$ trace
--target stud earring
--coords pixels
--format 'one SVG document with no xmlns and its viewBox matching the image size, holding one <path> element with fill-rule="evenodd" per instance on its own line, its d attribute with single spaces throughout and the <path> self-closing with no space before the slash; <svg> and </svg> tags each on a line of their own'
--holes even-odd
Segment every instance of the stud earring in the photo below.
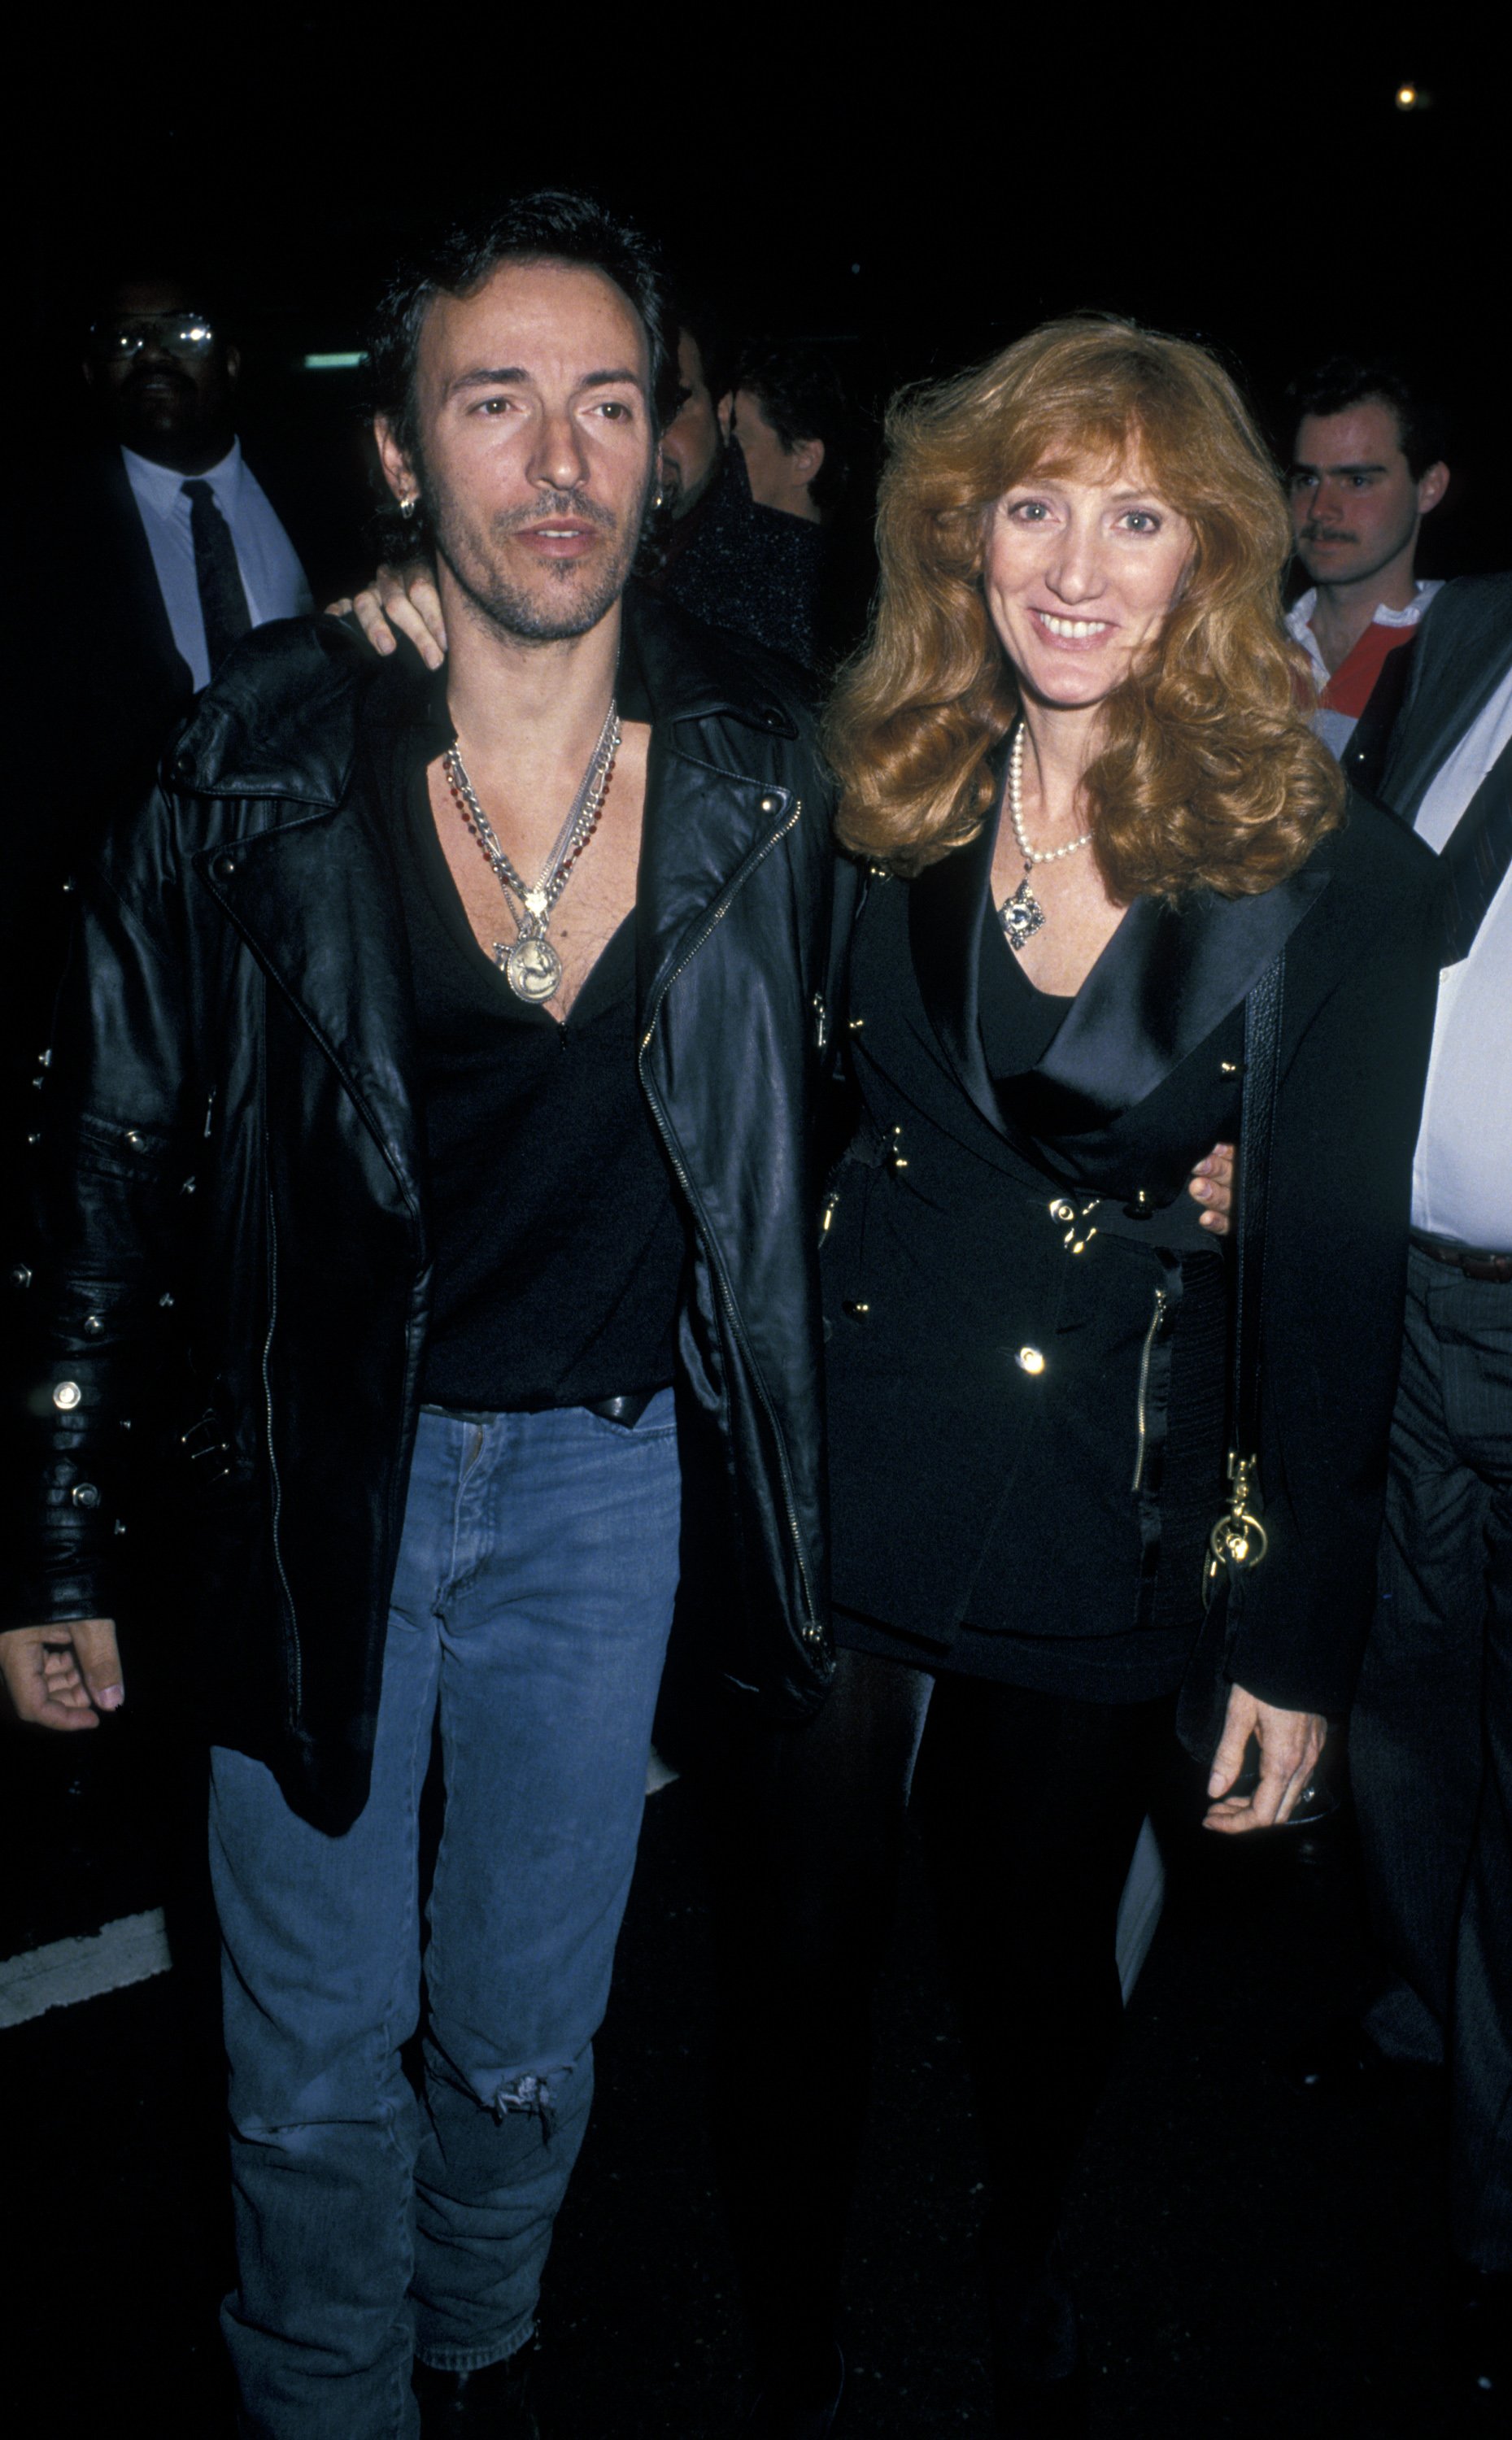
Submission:
<svg viewBox="0 0 1512 2440">
<path fill-rule="evenodd" d="M 419 504 L 419 494 L 415 493 L 402 498 L 398 503 L 401 515 L 407 521 L 412 517 Z"/>
</svg>

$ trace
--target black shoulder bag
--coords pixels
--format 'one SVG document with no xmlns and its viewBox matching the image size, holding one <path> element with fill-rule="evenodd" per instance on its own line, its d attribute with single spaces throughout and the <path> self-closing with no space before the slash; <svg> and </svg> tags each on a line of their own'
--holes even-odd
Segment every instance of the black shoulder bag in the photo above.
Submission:
<svg viewBox="0 0 1512 2440">
<path fill-rule="evenodd" d="M 1179 1695 L 1177 1727 L 1182 1745 L 1207 1768 L 1221 1737 L 1233 1678 L 1233 1656 L 1247 1581 L 1268 1552 L 1259 1470 L 1260 1384 L 1264 1276 L 1282 1022 L 1285 949 L 1247 996 L 1232 1341 L 1227 1505 L 1210 1532 L 1203 1579 L 1204 1622 Z M 1285 1827 L 1303 1827 L 1327 1817 L 1341 1801 L 1329 1766 L 1336 1747 L 1332 1734 L 1312 1780 L 1297 1800 Z M 1258 1745 L 1253 1737 L 1231 1792 L 1248 1796 L 1259 1782 Z"/>
</svg>

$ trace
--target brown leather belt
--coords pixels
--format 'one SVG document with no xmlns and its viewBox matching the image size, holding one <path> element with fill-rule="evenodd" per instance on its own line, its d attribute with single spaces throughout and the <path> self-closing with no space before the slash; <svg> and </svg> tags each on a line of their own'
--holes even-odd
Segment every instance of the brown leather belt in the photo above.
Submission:
<svg viewBox="0 0 1512 2440">
<path fill-rule="evenodd" d="M 1468 1248 L 1413 1230 L 1411 1242 L 1416 1249 L 1437 1263 L 1456 1269 L 1469 1280 L 1501 1283 L 1512 1283 L 1512 1255 Z"/>
</svg>

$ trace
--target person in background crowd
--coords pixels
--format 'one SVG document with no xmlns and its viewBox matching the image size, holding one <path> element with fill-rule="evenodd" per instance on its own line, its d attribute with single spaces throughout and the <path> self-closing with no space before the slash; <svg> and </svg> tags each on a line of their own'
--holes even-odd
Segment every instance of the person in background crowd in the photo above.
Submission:
<svg viewBox="0 0 1512 2440">
<path fill-rule="evenodd" d="M 712 625 L 753 637 L 815 673 L 828 665 L 843 638 L 836 635 L 828 595 L 831 556 L 825 532 L 810 511 L 794 511 L 790 498 L 776 504 L 763 499 L 751 482 L 740 438 L 733 429 L 734 397 L 729 385 L 717 395 L 698 335 L 685 327 L 678 346 L 683 399 L 663 445 L 663 486 L 672 519 L 661 534 L 658 564 L 647 563 L 645 573 L 654 591 Z M 750 419 L 761 463 L 763 424 Z"/>
<path fill-rule="evenodd" d="M 741 352 L 729 389 L 719 404 L 719 421 L 725 436 L 739 442 L 753 499 L 761 506 L 819 523 L 834 513 L 848 477 L 848 410 L 833 368 L 812 350 L 800 347 L 762 346 Z"/>
<path fill-rule="evenodd" d="M 715 387 L 723 342 L 713 322 L 701 318 L 695 328 L 685 319 L 678 335 L 677 369 L 678 390 L 675 410 L 661 438 L 658 508 L 673 526 L 680 526 L 693 516 L 720 477 L 724 461 L 724 435 Z"/>
<path fill-rule="evenodd" d="M 1421 522 L 1443 500 L 1449 479 L 1437 414 L 1392 364 L 1336 355 L 1292 383 L 1287 396 L 1291 418 L 1289 487 L 1296 554 L 1312 583 L 1288 613 L 1288 629 L 1308 655 L 1319 692 L 1318 731 L 1357 784 L 1371 792 L 1411 666 L 1405 654 L 1439 585 L 1414 578 Z"/>
<path fill-rule="evenodd" d="M 91 684 L 115 688 L 120 719 L 107 749 L 119 762 L 114 791 L 139 796 L 151 780 L 151 763 L 171 721 L 206 685 L 239 637 L 266 621 L 309 612 L 315 604 L 297 548 L 243 453 L 235 422 L 241 357 L 217 299 L 180 277 L 138 276 L 117 282 L 102 299 L 88 335 L 83 370 L 98 409 L 103 445 L 93 466 L 81 469 L 68 513 L 80 552 L 92 565 L 98 662 Z"/>
<path fill-rule="evenodd" d="M 1449 2064 L 1451 2099 L 1452 2230 L 1459 2311 L 1454 2367 L 1470 2431 L 1504 2432 L 1512 2416 L 1512 575 L 1453 580 L 1439 592 L 1415 650 L 1410 688 L 1385 756 L 1380 797 L 1438 854 L 1444 896 L 1444 967 L 1413 1175 L 1405 1344 L 1393 1430 L 1377 1605 L 1351 1726 L 1351 1770 L 1373 1927 L 1391 1978 L 1360 2022 L 1338 2028 L 1289 2066 L 1293 2080 L 1319 2096 L 1360 2090 L 1362 2072 L 1392 2063 Z"/>
<path fill-rule="evenodd" d="M 733 1679 L 797 1715 L 828 1680 L 814 1117 L 825 1024 L 832 870 L 829 789 L 796 673 L 661 603 L 624 600 L 670 402 L 676 325 L 645 242 L 583 198 L 546 192 L 452 236 L 388 293 L 371 350 L 384 475 L 422 548 L 434 548 L 452 655 L 439 682 L 324 620 L 245 637 L 165 759 L 159 791 L 80 874 L 80 918 L 35 1126 L 42 1223 L 11 1281 L 33 1498 L 6 1538 L 0 1671 L 23 1720 L 78 1732 L 130 1694 L 114 1628 L 119 1532 L 137 1516 L 121 1465 L 165 1408 L 162 1462 L 188 1480 L 189 1573 L 212 1736 L 211 1860 L 224 1950 L 239 2275 L 223 2317 L 248 2431 L 270 2440 L 535 2439 L 533 2321 L 539 2277 L 591 2104 L 592 2053 L 638 1840 L 655 1702 L 681 1561 Z M 445 1818 L 421 1948 L 420 1802 L 438 1738 Z M 422 2020 L 424 2073 L 413 2088 L 401 2054 Z"/>
<path fill-rule="evenodd" d="M 27 776 L 25 745 L 19 794 L 45 807 L 45 818 L 17 825 L 9 858 L 4 980 L 0 980 L 0 1064 L 36 1057 L 63 949 L 59 893 L 72 861 L 94 844 L 109 816 L 146 796 L 165 737 L 238 638 L 263 622 L 310 611 L 314 602 L 299 551 L 243 453 L 235 419 L 242 361 L 219 298 L 202 281 L 146 265 L 103 290 L 84 339 L 83 370 L 93 410 L 93 445 L 58 457 L 40 498 L 23 509 L 32 529 L 27 551 L 40 600 L 19 645 L 23 688 L 45 744 L 35 781 Z M 7 1083 L 25 1106 L 26 1078 Z"/>
</svg>

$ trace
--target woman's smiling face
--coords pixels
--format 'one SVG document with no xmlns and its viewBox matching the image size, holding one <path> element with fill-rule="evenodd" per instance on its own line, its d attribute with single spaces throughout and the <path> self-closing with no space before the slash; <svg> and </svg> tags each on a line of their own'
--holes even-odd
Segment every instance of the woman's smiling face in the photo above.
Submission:
<svg viewBox="0 0 1512 2440">
<path fill-rule="evenodd" d="M 1132 463 L 1100 475 L 1040 472 L 1005 493 L 989 512 L 983 557 L 983 587 L 995 631 L 1027 691 L 1049 706 L 1069 709 L 1092 708 L 1111 694 L 1144 657 L 1181 590 L 1195 548 L 1193 529 Z"/>
</svg>

